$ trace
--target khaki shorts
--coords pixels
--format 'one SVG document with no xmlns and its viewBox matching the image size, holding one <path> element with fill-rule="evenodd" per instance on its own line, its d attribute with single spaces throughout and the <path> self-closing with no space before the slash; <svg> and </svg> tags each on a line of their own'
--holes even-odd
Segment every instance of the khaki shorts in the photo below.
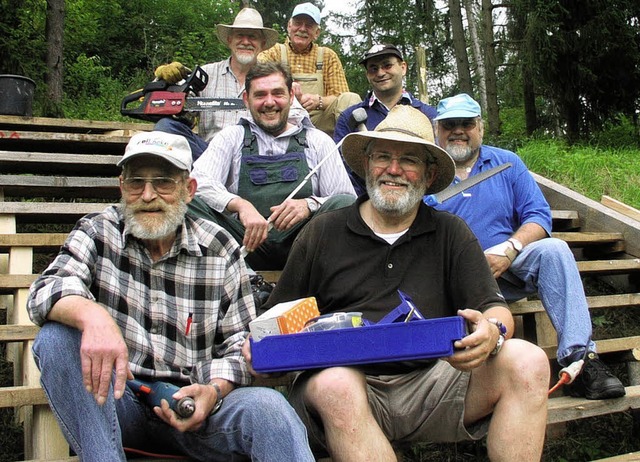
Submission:
<svg viewBox="0 0 640 462">
<path fill-rule="evenodd" d="M 366 376 L 369 402 L 376 420 L 390 442 L 397 445 L 421 442 L 451 442 L 467 440 L 477 440 L 485 436 L 488 429 L 489 417 L 468 428 L 463 425 L 464 401 L 471 373 L 458 371 L 444 361 L 438 361 L 429 369 L 419 369 L 406 374 L 394 375 Z M 313 374 L 312 370 L 299 375 L 293 384 L 289 394 L 289 401 L 307 427 L 311 447 L 314 452 L 326 451 L 326 444 L 322 424 L 318 417 L 309 413 L 304 403 L 303 392 L 307 381 Z"/>
</svg>

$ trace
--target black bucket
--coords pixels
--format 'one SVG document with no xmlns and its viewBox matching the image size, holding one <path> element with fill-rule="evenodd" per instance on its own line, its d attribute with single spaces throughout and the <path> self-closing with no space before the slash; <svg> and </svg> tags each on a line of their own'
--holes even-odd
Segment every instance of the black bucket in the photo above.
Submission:
<svg viewBox="0 0 640 462">
<path fill-rule="evenodd" d="M 32 116 L 32 106 L 35 87 L 35 82 L 27 77 L 16 75 L 6 75 L 0 75 L 0 114 L 7 115 Z"/>
</svg>

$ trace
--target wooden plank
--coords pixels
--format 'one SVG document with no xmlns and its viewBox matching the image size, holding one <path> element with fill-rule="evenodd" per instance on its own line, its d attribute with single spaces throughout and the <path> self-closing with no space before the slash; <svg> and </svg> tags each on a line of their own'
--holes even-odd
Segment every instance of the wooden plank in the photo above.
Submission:
<svg viewBox="0 0 640 462">
<path fill-rule="evenodd" d="M 623 203 L 610 197 L 611 196 L 603 195 L 601 198 L 601 203 L 606 206 L 631 218 L 637 221 L 640 221 L 640 210 Z"/>
<path fill-rule="evenodd" d="M 115 178 L 91 177 L 48 176 L 30 175 L 0 175 L 0 187 L 4 188 L 5 197 L 21 197 L 74 198 L 85 197 L 93 199 L 105 199 L 116 200 L 120 198 L 119 180 Z"/>
<path fill-rule="evenodd" d="M 604 275 L 625 274 L 632 272 L 640 271 L 640 259 L 621 260 L 609 260 L 587 261 L 578 261 L 577 265 L 581 275 Z"/>
<path fill-rule="evenodd" d="M 10 293 L 14 290 L 24 288 L 29 288 L 39 275 L 35 274 L 0 274 L 0 293 L 7 294 L 5 293 Z"/>
<path fill-rule="evenodd" d="M 58 174 L 77 174 L 101 176 L 118 176 L 121 170 L 116 164 L 121 159 L 121 155 L 76 153 L 74 154 L 55 152 L 0 151 L 0 167 L 4 173 L 36 173 L 53 175 Z"/>
<path fill-rule="evenodd" d="M 0 408 L 15 407 L 30 405 L 39 405 L 48 404 L 43 389 L 39 386 L 16 386 L 12 387 L 0 387 Z"/>
<path fill-rule="evenodd" d="M 580 229 L 580 220 L 578 212 L 573 210 L 557 210 L 553 209 L 551 212 L 552 216 L 552 227 L 554 231 L 563 230 Z"/>
<path fill-rule="evenodd" d="M 609 244 L 625 240 L 622 233 L 616 232 L 553 232 L 551 236 L 563 240 L 571 245 L 580 246 L 604 244 Z"/>
<path fill-rule="evenodd" d="M 49 152 L 86 153 L 122 155 L 130 136 L 102 134 L 67 133 L 23 131 L 14 131 L 4 137 L 0 134 L 0 149 L 33 152 Z"/>
<path fill-rule="evenodd" d="M 640 347 L 640 336 L 633 336 L 631 337 L 627 337 L 607 339 L 595 340 L 596 348 L 599 354 L 616 353 L 630 351 L 635 354 Z M 556 358 L 557 342 L 550 343 L 543 345 L 539 345 L 545 352 L 548 358 L 552 359 Z"/>
<path fill-rule="evenodd" d="M 626 387 L 626 396 L 621 398 L 605 400 L 590 400 L 572 397 L 562 397 L 549 399 L 547 423 L 550 424 L 596 416 L 617 412 L 623 412 L 632 409 L 640 408 L 640 385 Z"/>
<path fill-rule="evenodd" d="M 66 233 L 17 233 L 13 234 L 0 234 L 0 252 L 5 252 L 14 247 L 30 247 L 37 248 L 41 250 L 57 250 L 64 242 L 69 234 Z"/>
<path fill-rule="evenodd" d="M 111 204 L 107 203 L 89 203 L 79 202 L 75 203 L 53 202 L 0 202 L 0 215 L 4 214 L 13 215 L 28 215 L 45 216 L 52 215 L 60 217 L 62 215 L 69 215 L 75 217 L 79 217 L 89 213 L 97 212 L 101 212 Z"/>
<path fill-rule="evenodd" d="M 140 121 L 138 122 L 104 121 L 73 119 L 34 117 L 11 116 L 7 115 L 0 115 L 0 130 L 6 130 L 11 127 L 27 127 L 49 129 L 56 129 L 59 131 L 90 133 L 98 133 L 107 132 L 115 130 L 136 131 L 148 131 L 153 130 L 154 123 Z"/>
<path fill-rule="evenodd" d="M 0 342 L 9 342 L 24 341 L 33 340 L 37 334 L 40 328 L 35 325 L 0 325 Z"/>
<path fill-rule="evenodd" d="M 640 293 L 629 293 L 627 294 L 621 294 L 597 296 L 591 296 L 587 297 L 587 302 L 590 309 L 621 308 L 637 305 L 640 305 Z M 509 307 L 513 315 L 520 315 L 541 312 L 545 311 L 540 300 L 524 300 L 510 303 Z"/>
<path fill-rule="evenodd" d="M 633 453 L 629 453 L 621 455 L 610 457 L 602 459 L 598 459 L 591 462 L 640 462 L 640 452 L 635 452 Z"/>
</svg>

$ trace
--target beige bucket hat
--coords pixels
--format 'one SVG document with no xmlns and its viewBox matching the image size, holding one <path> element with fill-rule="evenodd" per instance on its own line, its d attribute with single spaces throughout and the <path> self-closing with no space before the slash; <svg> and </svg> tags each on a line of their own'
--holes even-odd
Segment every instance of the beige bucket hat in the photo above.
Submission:
<svg viewBox="0 0 640 462">
<path fill-rule="evenodd" d="M 228 44 L 228 37 L 233 29 L 258 30 L 262 31 L 265 41 L 264 50 L 268 49 L 277 43 L 279 36 L 277 31 L 273 29 L 264 27 L 261 14 L 256 10 L 252 8 L 243 8 L 237 15 L 232 25 L 228 25 L 220 24 L 216 25 L 216 34 L 221 42 L 226 45 Z"/>
<path fill-rule="evenodd" d="M 433 130 L 431 122 L 422 112 L 408 105 L 397 105 L 389 111 L 385 119 L 372 131 L 352 132 L 344 138 L 342 149 L 343 157 L 351 169 L 362 178 L 366 178 L 365 152 L 369 143 L 376 139 L 390 140 L 402 143 L 424 146 L 434 159 L 437 166 L 436 176 L 432 184 L 426 189 L 425 194 L 432 194 L 442 191 L 452 183 L 455 175 L 455 164 L 447 152 L 435 144 Z"/>
</svg>

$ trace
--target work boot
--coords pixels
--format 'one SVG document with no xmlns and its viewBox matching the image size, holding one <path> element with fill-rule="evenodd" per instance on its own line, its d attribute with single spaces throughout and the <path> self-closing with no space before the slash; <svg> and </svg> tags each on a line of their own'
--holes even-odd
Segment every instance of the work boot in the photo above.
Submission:
<svg viewBox="0 0 640 462">
<path fill-rule="evenodd" d="M 591 400 L 618 398 L 625 395 L 625 388 L 621 382 L 601 360 L 595 352 L 589 352 L 584 359 L 585 362 L 581 372 L 573 382 L 567 386 L 570 395 L 576 397 L 584 397 Z"/>
<path fill-rule="evenodd" d="M 254 274 L 250 276 L 250 281 L 251 285 L 257 314 L 262 314 L 263 310 L 261 310 L 262 305 L 266 302 L 273 289 L 274 285 L 269 283 L 265 281 L 262 275 Z"/>
</svg>

